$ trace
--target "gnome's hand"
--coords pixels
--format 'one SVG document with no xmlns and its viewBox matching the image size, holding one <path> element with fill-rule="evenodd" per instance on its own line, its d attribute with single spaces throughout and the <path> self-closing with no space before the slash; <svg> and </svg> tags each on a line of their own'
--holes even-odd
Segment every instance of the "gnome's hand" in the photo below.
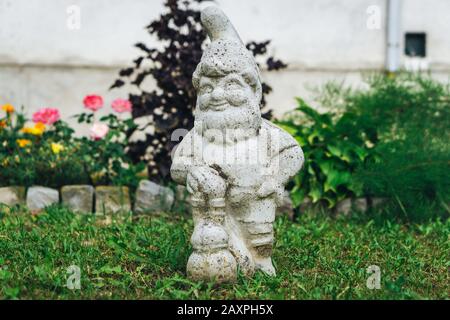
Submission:
<svg viewBox="0 0 450 320">
<path fill-rule="evenodd" d="M 187 178 L 187 190 L 193 195 L 198 196 L 202 194 L 208 195 L 207 196 L 212 199 L 221 198 L 225 197 L 226 187 L 226 182 L 219 174 L 216 170 L 210 167 L 206 166 L 199 167 L 195 167 L 188 173 Z"/>
<path fill-rule="evenodd" d="M 274 195 L 277 200 L 280 198 L 282 199 L 284 190 L 283 186 L 279 183 L 277 182 L 273 179 L 268 179 L 262 183 L 257 192 L 257 196 L 260 198 L 265 198 L 269 196 Z"/>
</svg>

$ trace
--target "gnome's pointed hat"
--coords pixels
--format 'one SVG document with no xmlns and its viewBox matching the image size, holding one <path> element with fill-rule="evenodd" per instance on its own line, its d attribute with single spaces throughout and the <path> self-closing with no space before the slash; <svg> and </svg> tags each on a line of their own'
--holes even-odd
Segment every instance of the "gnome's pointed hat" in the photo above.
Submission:
<svg viewBox="0 0 450 320">
<path fill-rule="evenodd" d="M 196 69 L 193 76 L 193 81 L 194 87 L 198 88 L 200 78 L 204 75 L 213 77 L 225 75 L 229 73 L 238 73 L 242 75 L 250 85 L 254 88 L 260 99 L 261 93 L 261 82 L 259 69 L 253 55 L 244 45 L 235 29 L 222 10 L 215 6 L 210 6 L 201 11 L 201 21 L 211 41 L 204 50 L 201 60 Z"/>
<path fill-rule="evenodd" d="M 222 10 L 215 6 L 210 6 L 201 11 L 201 20 L 202 24 L 206 31 L 209 37 L 212 42 L 220 40 L 230 40 L 238 42 L 242 45 L 243 44 L 239 36 L 234 27 L 226 16 Z"/>
</svg>

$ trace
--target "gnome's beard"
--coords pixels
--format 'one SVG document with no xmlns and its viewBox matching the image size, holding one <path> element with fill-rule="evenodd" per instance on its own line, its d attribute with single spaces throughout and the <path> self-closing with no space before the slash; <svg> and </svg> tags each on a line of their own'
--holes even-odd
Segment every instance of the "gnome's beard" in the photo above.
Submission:
<svg viewBox="0 0 450 320">
<path fill-rule="evenodd" d="M 196 107 L 195 116 L 195 128 L 196 132 L 206 138 L 211 142 L 222 143 L 233 143 L 257 135 L 262 121 L 258 104 L 254 106 L 247 105 L 238 107 L 228 106 L 224 111 L 215 111 L 210 109 L 203 111 Z"/>
</svg>

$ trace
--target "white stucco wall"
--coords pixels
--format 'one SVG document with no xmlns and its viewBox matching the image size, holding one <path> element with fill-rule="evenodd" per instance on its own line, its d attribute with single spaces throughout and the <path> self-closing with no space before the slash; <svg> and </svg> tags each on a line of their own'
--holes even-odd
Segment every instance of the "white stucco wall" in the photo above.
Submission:
<svg viewBox="0 0 450 320">
<path fill-rule="evenodd" d="M 24 105 L 28 114 L 44 106 L 51 106 L 60 108 L 64 117 L 80 112 L 82 99 L 87 93 L 103 94 L 108 102 L 117 97 L 126 95 L 128 88 L 107 92 L 119 69 L 129 64 L 140 52 L 132 45 L 137 42 L 147 42 L 150 46 L 156 44 L 143 28 L 161 13 L 163 0 L 0 0 L 0 104 L 8 102 L 17 106 Z M 332 79 L 343 80 L 356 85 L 360 82 L 359 72 L 363 70 L 382 69 L 385 62 L 386 0 L 218 0 L 217 2 L 230 17 L 244 41 L 272 39 L 271 52 L 289 64 L 289 69 L 279 72 L 262 74 L 275 89 L 268 100 L 277 115 L 295 107 L 293 96 L 311 97 L 307 87 L 314 87 Z M 402 15 L 402 31 L 418 31 L 427 33 L 427 58 L 431 71 L 442 80 L 447 80 L 450 72 L 450 0 L 403 0 Z M 366 27 L 369 6 L 377 6 L 381 12 L 380 29 L 370 29 Z M 72 15 L 66 12 L 72 4 L 80 8 L 80 29 L 71 30 L 67 24 Z"/>
<path fill-rule="evenodd" d="M 113 0 L 0 0 L 1 35 L 0 59 L 2 63 L 66 65 L 113 66 L 128 64 L 137 52 L 131 47 L 134 43 L 147 39 L 147 35 L 143 27 L 160 14 L 162 9 L 162 0 L 136 0 L 130 1 Z M 232 20 L 243 39 L 273 39 L 273 51 L 296 67 L 323 68 L 362 68 L 383 66 L 383 55 L 384 33 L 380 31 L 373 31 L 366 28 L 366 8 L 370 5 L 377 4 L 384 12 L 385 0 L 347 0 L 343 1 L 329 0 L 302 1 L 296 0 L 267 1 L 253 0 L 223 0 L 218 2 Z M 67 28 L 67 21 L 70 15 L 66 11 L 73 3 L 81 9 L 81 27 L 78 31 Z"/>
</svg>

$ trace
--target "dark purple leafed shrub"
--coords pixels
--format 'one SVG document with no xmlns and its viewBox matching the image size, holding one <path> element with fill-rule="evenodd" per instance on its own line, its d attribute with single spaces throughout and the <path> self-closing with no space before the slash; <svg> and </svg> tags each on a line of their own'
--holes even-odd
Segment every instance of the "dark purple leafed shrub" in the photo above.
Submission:
<svg viewBox="0 0 450 320">
<path fill-rule="evenodd" d="M 146 27 L 149 33 L 164 43 L 162 49 L 150 48 L 143 43 L 138 43 L 134 45 L 141 50 L 142 54 L 134 60 L 132 66 L 121 70 L 111 89 L 120 87 L 127 83 L 137 87 L 139 94 L 129 94 L 129 99 L 133 105 L 132 118 L 150 116 L 151 120 L 147 125 L 155 127 L 150 133 L 146 132 L 144 140 L 130 143 L 128 152 L 133 161 L 148 160 L 148 173 L 150 179 L 159 182 L 166 182 L 170 180 L 171 150 L 180 141 L 171 141 L 171 134 L 175 129 L 184 128 L 190 130 L 194 125 L 193 111 L 196 101 L 196 94 L 191 81 L 192 75 L 202 56 L 202 47 L 206 39 L 206 35 L 203 31 L 200 22 L 200 11 L 197 7 L 199 2 L 204 2 L 209 0 L 167 0 L 164 5 L 169 10 Z M 265 56 L 270 41 L 248 43 L 247 47 L 255 56 Z M 286 64 L 269 56 L 265 62 L 269 71 L 285 68 Z M 146 91 L 141 85 L 148 75 L 154 79 L 158 88 L 152 91 Z M 272 88 L 263 82 L 263 96 L 261 108 L 266 104 L 264 95 L 270 93 Z M 268 110 L 263 116 L 270 118 L 272 113 Z M 131 136 L 135 131 L 129 131 L 126 135 Z M 142 127 L 135 130 L 146 130 Z"/>
</svg>

